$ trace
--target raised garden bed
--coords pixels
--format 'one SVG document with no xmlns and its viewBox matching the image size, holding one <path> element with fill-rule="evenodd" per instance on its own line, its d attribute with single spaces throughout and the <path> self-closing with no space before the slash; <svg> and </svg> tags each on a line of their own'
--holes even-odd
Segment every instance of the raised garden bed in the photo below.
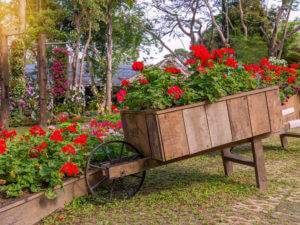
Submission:
<svg viewBox="0 0 300 225">
<path fill-rule="evenodd" d="M 0 217 L 1 225 L 30 225 L 34 224 L 38 222 L 45 217 L 57 210 L 64 208 L 65 204 L 70 203 L 75 197 L 79 197 L 88 194 L 88 190 L 84 176 L 80 176 L 79 178 L 74 178 L 67 180 L 64 184 L 62 190 L 60 186 L 55 189 L 57 196 L 55 199 L 47 199 L 43 192 L 28 195 L 24 197 L 13 200 L 9 199 L 3 201 L 0 207 Z"/>
</svg>

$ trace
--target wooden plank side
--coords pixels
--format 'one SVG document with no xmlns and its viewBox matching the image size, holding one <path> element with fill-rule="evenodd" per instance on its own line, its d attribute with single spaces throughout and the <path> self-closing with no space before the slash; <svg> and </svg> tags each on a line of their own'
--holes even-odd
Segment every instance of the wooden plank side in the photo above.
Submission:
<svg viewBox="0 0 300 225">
<path fill-rule="evenodd" d="M 134 146 L 146 156 L 151 156 L 151 152 L 149 142 L 147 125 L 146 120 L 146 114 L 144 113 L 138 113 L 132 114 L 122 113 L 121 115 L 123 128 L 124 132 L 125 141 L 133 145 Z"/>
<path fill-rule="evenodd" d="M 248 104 L 250 117 L 252 130 L 253 136 L 256 136 L 262 134 L 267 133 L 271 131 L 270 125 L 270 121 L 269 117 L 267 104 L 266 95 L 265 93 L 258 93 L 260 94 L 251 95 L 247 97 L 248 99 Z"/>
<path fill-rule="evenodd" d="M 186 130 L 186 131 L 190 153 L 191 154 L 204 150 L 209 149 L 211 146 L 211 142 L 210 137 L 207 120 L 204 106 L 201 106 L 197 107 L 183 110 L 183 114 Z"/>
<path fill-rule="evenodd" d="M 231 142 L 232 141 L 232 137 L 230 124 L 227 106 L 226 101 L 221 101 L 223 102 L 219 102 L 211 104 L 205 106 L 210 134 L 212 145 L 212 147 L 214 147 L 226 144 Z"/>
<path fill-rule="evenodd" d="M 164 161 L 164 157 L 162 145 L 158 127 L 157 117 L 155 115 L 151 114 L 147 114 L 146 117 L 146 119 L 148 130 L 151 153 L 151 157 L 154 159 L 161 160 L 159 161 Z"/>
<path fill-rule="evenodd" d="M 186 133 L 185 132 L 185 127 L 183 119 L 182 111 L 174 111 L 176 112 L 171 112 L 166 114 L 158 115 L 159 127 L 160 125 L 161 138 L 164 151 L 165 159 L 166 161 L 180 157 L 184 156 L 189 155 L 189 151 Z"/>
<path fill-rule="evenodd" d="M 239 97 L 241 98 L 232 99 L 228 100 L 227 103 L 228 111 L 230 120 L 232 136 L 233 141 L 236 141 L 246 139 L 252 136 L 252 133 L 250 120 L 248 108 L 247 97 Z"/>
<path fill-rule="evenodd" d="M 278 90 L 272 90 L 274 91 L 270 91 L 266 92 L 266 94 L 268 106 L 270 120 L 271 130 L 273 132 L 279 132 L 283 127 L 283 122 L 281 106 L 281 102 L 279 98 L 279 95 Z"/>
<path fill-rule="evenodd" d="M 300 118 L 300 95 L 294 95 L 289 98 L 287 102 L 284 102 L 282 106 L 282 110 L 290 108 L 294 108 L 294 113 L 290 114 L 286 116 L 284 116 L 284 122 L 289 122 L 287 121 L 295 120 Z"/>
</svg>

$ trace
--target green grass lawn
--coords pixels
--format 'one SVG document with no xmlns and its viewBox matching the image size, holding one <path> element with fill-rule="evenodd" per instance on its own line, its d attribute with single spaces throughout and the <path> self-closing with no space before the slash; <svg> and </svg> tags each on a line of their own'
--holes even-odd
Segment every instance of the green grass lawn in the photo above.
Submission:
<svg viewBox="0 0 300 225">
<path fill-rule="evenodd" d="M 224 176 L 222 161 L 219 153 L 205 155 L 182 161 L 164 166 L 148 171 L 145 182 L 140 192 L 134 198 L 127 200 L 117 200 L 111 203 L 105 204 L 96 204 L 89 196 L 76 199 L 70 204 L 66 206 L 64 210 L 57 212 L 43 220 L 42 224 L 47 225 L 56 224 L 148 224 L 218 224 L 222 222 L 222 214 L 226 215 L 226 211 L 232 210 L 233 205 L 250 198 L 264 199 L 270 196 L 276 195 L 279 190 L 289 188 L 293 188 L 297 187 L 299 180 L 297 180 L 293 174 L 299 165 L 300 159 L 300 140 L 291 139 L 289 150 L 285 151 L 281 149 L 278 136 L 265 141 L 264 144 L 266 157 L 268 180 L 268 190 L 264 192 L 259 191 L 255 186 L 255 182 L 254 169 L 245 166 L 235 165 L 233 176 L 228 178 Z M 250 145 L 248 144 L 236 149 L 240 153 L 251 156 Z"/>
</svg>

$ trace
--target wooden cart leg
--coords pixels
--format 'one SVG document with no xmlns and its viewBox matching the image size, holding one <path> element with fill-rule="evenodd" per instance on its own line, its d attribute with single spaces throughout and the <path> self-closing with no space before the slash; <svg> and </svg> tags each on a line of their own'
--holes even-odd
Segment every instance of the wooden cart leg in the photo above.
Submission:
<svg viewBox="0 0 300 225">
<path fill-rule="evenodd" d="M 288 140 L 287 136 L 283 135 L 280 135 L 281 143 L 283 149 L 287 150 L 288 148 Z"/>
<path fill-rule="evenodd" d="M 254 139 L 252 142 L 252 149 L 254 164 L 255 171 L 256 177 L 256 183 L 258 188 L 261 189 L 266 189 L 267 187 L 267 181 L 265 164 L 265 160 L 263 150 L 262 140 L 258 139 Z"/>
<path fill-rule="evenodd" d="M 227 159 L 226 157 L 229 157 L 231 153 L 231 148 L 227 148 L 223 150 L 222 151 L 222 158 L 225 174 L 226 176 L 230 176 L 232 174 L 233 170 L 233 162 Z"/>
</svg>

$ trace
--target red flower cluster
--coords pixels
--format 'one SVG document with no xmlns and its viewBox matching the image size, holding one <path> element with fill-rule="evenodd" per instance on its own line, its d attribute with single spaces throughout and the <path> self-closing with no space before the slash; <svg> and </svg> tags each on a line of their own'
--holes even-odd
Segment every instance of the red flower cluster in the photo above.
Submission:
<svg viewBox="0 0 300 225">
<path fill-rule="evenodd" d="M 119 113 L 120 112 L 117 106 L 116 105 L 112 105 L 111 108 L 112 111 L 116 113 Z"/>
<path fill-rule="evenodd" d="M 87 143 L 87 135 L 83 134 L 79 136 L 75 139 L 74 140 L 73 142 L 76 144 L 82 145 L 86 145 Z"/>
<path fill-rule="evenodd" d="M 203 66 L 199 66 L 198 68 L 197 66 L 197 70 L 202 73 L 205 73 L 206 75 L 207 72 Z"/>
<path fill-rule="evenodd" d="M 121 82 L 121 86 L 124 87 L 129 87 L 130 85 L 130 81 L 126 80 L 122 80 Z"/>
<path fill-rule="evenodd" d="M 288 77 L 287 81 L 290 85 L 291 84 L 296 82 L 296 77 L 292 76 L 291 76 L 289 77 Z"/>
<path fill-rule="evenodd" d="M 206 66 L 208 60 L 212 58 L 211 54 L 210 53 L 204 45 L 194 45 L 190 47 L 190 49 L 193 53 L 194 57 L 199 58 L 201 60 L 201 64 L 202 66 Z"/>
<path fill-rule="evenodd" d="M 50 140 L 57 142 L 62 142 L 63 140 L 62 134 L 62 130 L 55 130 L 50 136 Z"/>
<path fill-rule="evenodd" d="M 67 162 L 60 168 L 60 172 L 67 175 L 67 176 L 71 176 L 78 175 L 79 173 L 79 172 L 78 168 L 76 164 L 71 162 Z"/>
<path fill-rule="evenodd" d="M 118 102 L 121 103 L 125 101 L 125 97 L 127 93 L 128 92 L 124 89 L 121 89 L 116 95 Z"/>
<path fill-rule="evenodd" d="M 229 58 L 226 59 L 226 65 L 235 69 L 239 68 L 238 67 L 238 62 L 234 59 L 229 57 Z"/>
<path fill-rule="evenodd" d="M 77 153 L 75 149 L 71 144 L 68 144 L 64 146 L 61 148 L 61 151 L 65 153 L 70 154 L 76 155 L 76 153 Z"/>
<path fill-rule="evenodd" d="M 38 152 L 42 152 L 46 147 L 47 149 L 48 145 L 45 141 L 43 142 L 38 146 L 33 149 L 37 150 Z"/>
<path fill-rule="evenodd" d="M 193 65 L 197 63 L 197 60 L 192 58 L 191 59 L 187 59 L 184 63 L 186 65 Z"/>
<path fill-rule="evenodd" d="M 13 130 L 9 131 L 5 129 L 3 130 L 2 130 L 0 134 L 0 138 L 8 139 L 11 138 L 15 137 L 17 134 L 16 130 Z"/>
<path fill-rule="evenodd" d="M 132 69 L 136 71 L 143 71 L 144 67 L 143 63 L 138 61 L 134 62 L 132 64 Z"/>
<path fill-rule="evenodd" d="M 0 139 L 0 154 L 4 154 L 6 150 L 7 147 L 6 142 L 4 139 Z"/>
<path fill-rule="evenodd" d="M 166 67 L 165 69 L 165 73 L 166 72 L 174 74 L 180 74 L 181 72 L 181 70 L 177 68 L 173 67 Z"/>
<path fill-rule="evenodd" d="M 34 125 L 36 126 L 32 126 L 29 130 L 30 134 L 34 136 L 36 135 L 41 136 L 45 136 L 46 134 L 46 133 L 43 129 L 43 128 L 38 125 Z"/>
<path fill-rule="evenodd" d="M 220 49 L 216 49 L 212 51 L 212 59 L 219 59 L 220 61 L 221 62 L 224 55 L 234 55 L 235 53 L 234 49 L 230 48 L 222 48 Z"/>
<path fill-rule="evenodd" d="M 294 64 L 290 64 L 290 68 L 297 69 L 299 69 L 300 68 L 300 64 L 292 63 Z"/>
<path fill-rule="evenodd" d="M 184 93 L 178 86 L 174 85 L 174 86 L 168 89 L 167 93 L 171 96 L 172 96 L 177 100 L 179 100 L 182 96 Z"/>
<path fill-rule="evenodd" d="M 68 131 L 72 133 L 77 133 L 77 127 L 76 129 L 77 125 L 76 123 L 72 123 L 71 125 L 67 126 L 64 130 L 64 131 Z"/>
<path fill-rule="evenodd" d="M 138 80 L 140 84 L 144 85 L 149 83 L 149 81 L 147 79 L 143 78 L 142 78 Z"/>
</svg>

